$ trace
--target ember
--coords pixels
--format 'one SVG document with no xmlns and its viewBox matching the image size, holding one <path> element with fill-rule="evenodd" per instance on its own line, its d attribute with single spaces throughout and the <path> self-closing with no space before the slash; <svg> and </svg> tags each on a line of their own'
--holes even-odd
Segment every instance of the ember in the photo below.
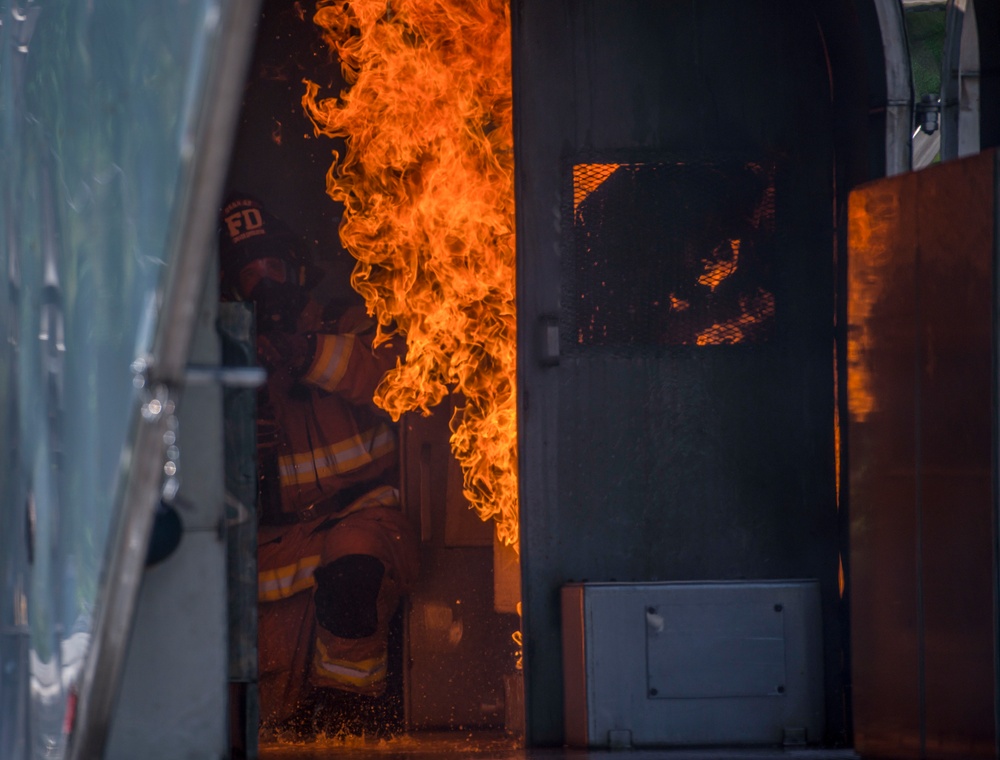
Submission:
<svg viewBox="0 0 1000 760">
<path fill-rule="evenodd" d="M 347 2 L 320 2 L 314 20 L 338 56 L 349 88 L 337 97 L 322 97 L 317 84 L 307 81 L 303 105 L 318 135 L 346 138 L 345 156 L 335 155 L 326 180 L 329 196 L 345 206 L 340 232 L 343 245 L 357 260 L 351 281 L 379 323 L 379 341 L 398 331 L 407 337 L 407 363 L 388 374 L 376 394 L 376 402 L 396 419 L 406 412 L 419 410 L 425 414 L 451 392 L 465 398 L 452 421 L 451 446 L 464 471 L 464 493 L 482 519 L 496 519 L 498 537 L 506 544 L 518 546 L 515 378 L 515 300 L 513 168 L 509 17 L 507 3 L 497 0 L 458 3 L 441 0 L 355 0 Z"/>
</svg>

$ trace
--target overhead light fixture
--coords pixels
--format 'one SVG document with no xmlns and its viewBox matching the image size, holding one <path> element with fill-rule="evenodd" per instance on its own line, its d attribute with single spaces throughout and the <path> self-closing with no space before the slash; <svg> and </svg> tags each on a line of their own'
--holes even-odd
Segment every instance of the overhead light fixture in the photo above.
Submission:
<svg viewBox="0 0 1000 760">
<path fill-rule="evenodd" d="M 924 132 L 929 135 L 933 134 L 939 128 L 941 107 L 940 98 L 932 94 L 924 94 L 916 107 L 916 114 L 918 127 Z"/>
</svg>

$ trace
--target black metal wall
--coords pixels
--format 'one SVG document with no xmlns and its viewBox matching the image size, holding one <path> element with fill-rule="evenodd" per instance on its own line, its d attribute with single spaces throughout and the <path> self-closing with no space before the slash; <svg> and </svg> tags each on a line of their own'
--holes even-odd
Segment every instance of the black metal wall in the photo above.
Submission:
<svg viewBox="0 0 1000 760">
<path fill-rule="evenodd" d="M 983 149 L 1000 145 L 1000 2 L 996 0 L 978 0 L 974 5 L 979 37 L 980 87 L 980 129 L 981 145 Z"/>
<path fill-rule="evenodd" d="M 822 583 L 828 744 L 847 741 L 844 605 L 837 584 L 843 513 L 838 514 L 835 459 L 835 350 L 838 184 L 867 158 L 863 78 L 841 87 L 838 78 L 862 67 L 857 21 L 834 4 L 707 0 L 660 3 L 614 0 L 513 4 L 517 184 L 521 502 L 528 741 L 535 746 L 562 742 L 562 697 L 557 589 L 569 580 L 626 581 L 815 577 Z M 853 140 L 856 151 L 836 151 Z"/>
</svg>

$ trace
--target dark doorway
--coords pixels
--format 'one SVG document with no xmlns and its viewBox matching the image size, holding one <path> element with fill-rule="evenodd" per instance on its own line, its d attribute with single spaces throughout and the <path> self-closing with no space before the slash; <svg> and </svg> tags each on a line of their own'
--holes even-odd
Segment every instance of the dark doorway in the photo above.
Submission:
<svg viewBox="0 0 1000 760">
<path fill-rule="evenodd" d="M 497 747 L 516 744 L 523 719 L 518 661 L 519 602 L 520 595 L 517 554 L 496 544 L 492 523 L 481 522 L 462 495 L 461 471 L 449 448 L 449 422 L 460 399 L 443 402 L 430 417 L 407 416 L 391 426 L 399 446 L 399 459 L 390 483 L 400 491 L 401 508 L 419 538 L 420 577 L 390 626 L 387 687 L 383 697 L 358 700 L 327 691 L 312 695 L 295 717 L 297 730 L 266 734 L 267 741 L 326 736 L 333 752 L 339 747 L 349 753 L 351 737 L 452 736 L 459 730 L 464 744 L 471 733 L 489 738 Z M 334 150 L 344 155 L 344 141 L 316 136 L 301 106 L 305 78 L 333 95 L 346 87 L 339 63 L 312 20 L 316 3 L 292 3 L 275 0 L 263 4 L 226 191 L 251 195 L 306 242 L 323 277 L 313 291 L 316 298 L 353 304 L 364 303 L 348 282 L 355 262 L 339 241 L 341 209 L 326 193 L 326 176 Z M 269 464 L 262 456 L 259 469 L 267 481 Z"/>
</svg>

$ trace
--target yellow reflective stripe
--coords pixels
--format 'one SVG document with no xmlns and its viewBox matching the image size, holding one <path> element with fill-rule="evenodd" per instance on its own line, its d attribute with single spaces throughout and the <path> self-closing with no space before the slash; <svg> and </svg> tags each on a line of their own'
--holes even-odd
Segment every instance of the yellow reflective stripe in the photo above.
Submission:
<svg viewBox="0 0 1000 760">
<path fill-rule="evenodd" d="M 283 487 L 308 483 L 321 479 L 356 470 L 393 451 L 395 447 L 395 439 L 391 430 L 383 423 L 375 427 L 331 445 L 320 447 L 304 453 L 280 456 L 278 462 L 280 482 Z"/>
<path fill-rule="evenodd" d="M 279 457 L 279 467 L 284 474 L 304 468 L 311 470 L 314 464 L 318 465 L 329 460 L 348 461 L 353 457 L 359 456 L 361 452 L 379 446 L 384 438 L 394 442 L 394 437 L 389 427 L 385 423 L 380 423 L 376 426 L 334 443 L 307 451 Z"/>
<path fill-rule="evenodd" d="M 373 686 L 385 678 L 387 667 L 387 652 L 382 652 L 377 657 L 356 661 L 332 658 L 321 640 L 316 639 L 317 648 L 314 660 L 314 667 L 322 677 L 357 688 L 364 688 Z"/>
<path fill-rule="evenodd" d="M 332 391 L 338 386 L 346 373 L 348 365 L 356 340 L 353 335 L 321 335 L 317 336 L 319 350 L 318 355 L 304 377 L 306 381 L 326 390 Z"/>
<path fill-rule="evenodd" d="M 314 582 L 313 574 L 320 562 L 320 555 L 311 555 L 301 559 L 297 562 L 274 569 L 259 571 L 258 576 L 258 601 L 275 601 L 289 597 L 313 586 Z"/>
<path fill-rule="evenodd" d="M 399 507 L 399 497 L 398 490 L 391 486 L 381 486 L 374 489 L 363 496 L 350 503 L 346 508 L 336 512 L 336 517 L 343 518 L 349 515 L 360 511 L 363 509 L 375 506 L 390 507 Z"/>
<path fill-rule="evenodd" d="M 343 513 L 346 514 L 356 511 L 364 507 L 376 505 L 387 507 L 391 507 L 398 506 L 399 500 L 399 494 L 397 489 L 392 486 L 380 486 L 361 497 L 351 504 Z"/>
</svg>

